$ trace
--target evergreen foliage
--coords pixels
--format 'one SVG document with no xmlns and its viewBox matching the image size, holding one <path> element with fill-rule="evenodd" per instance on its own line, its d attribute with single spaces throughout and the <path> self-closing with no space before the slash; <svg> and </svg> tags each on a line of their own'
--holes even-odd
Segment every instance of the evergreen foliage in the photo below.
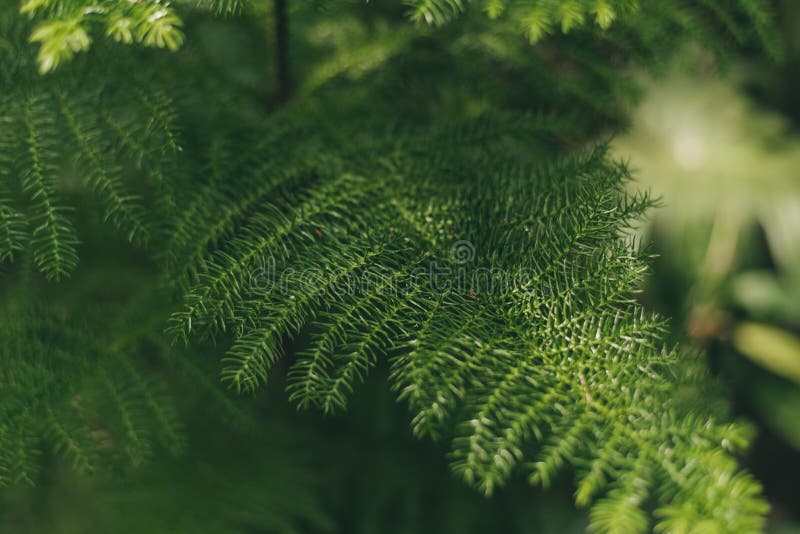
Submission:
<svg viewBox="0 0 800 534">
<path fill-rule="evenodd" d="M 768 3 L 761 0 L 745 0 L 738 2 L 663 0 L 648 2 L 633 0 L 538 0 L 527 2 L 508 2 L 504 0 L 489 0 L 478 3 L 489 18 L 496 19 L 503 17 L 522 29 L 533 44 L 558 30 L 564 33 L 586 26 L 594 26 L 600 30 L 607 30 L 614 24 L 625 27 L 623 31 L 608 37 L 612 40 L 620 39 L 619 44 L 633 45 L 632 40 L 646 47 L 660 45 L 677 31 L 690 32 L 696 37 L 710 38 L 707 28 L 720 27 L 739 45 L 757 37 L 773 55 L 780 55 L 779 46 L 770 35 L 770 9 Z M 411 15 L 412 20 L 441 25 L 451 21 L 467 9 L 471 3 L 460 0 L 410 0 Z M 712 44 L 720 35 L 716 35 L 704 44 Z"/>
<path fill-rule="evenodd" d="M 13 252 L 31 247 L 37 267 L 50 279 L 59 280 L 69 276 L 78 263 L 77 249 L 79 240 L 70 212 L 74 209 L 63 198 L 65 177 L 74 173 L 99 199 L 106 220 L 122 231 L 132 243 L 144 245 L 152 238 L 153 225 L 133 182 L 144 174 L 153 185 L 160 180 L 160 172 L 180 147 L 175 143 L 174 108 L 169 97 L 155 86 L 147 86 L 134 79 L 127 88 L 119 89 L 115 81 L 124 72 L 125 58 L 117 58 L 118 68 L 99 73 L 90 64 L 76 65 L 72 72 L 42 77 L 31 71 L 34 61 L 31 47 L 24 41 L 30 27 L 14 11 L 4 8 L 1 24 L 7 48 L 1 57 L 4 95 L 0 110 L 3 121 L 2 159 L 4 176 L 3 199 L 3 235 L 8 244 L 1 253 L 10 258 Z"/>
<path fill-rule="evenodd" d="M 38 58 L 39 69 L 43 74 L 51 71 L 78 53 L 88 50 L 92 41 L 92 26 L 99 25 L 105 36 L 118 42 L 127 44 L 138 43 L 147 46 L 176 50 L 183 43 L 183 35 L 180 28 L 182 23 L 169 3 L 153 0 L 129 2 L 99 2 L 80 0 L 27 0 L 21 4 L 20 12 L 38 21 L 29 38 L 31 42 L 40 43 Z"/>
<path fill-rule="evenodd" d="M 157 352 L 211 393 L 228 419 L 254 424 L 183 350 L 168 348 L 162 333 L 197 348 L 210 339 L 223 347 L 221 381 L 239 394 L 258 392 L 282 360 L 289 360 L 287 394 L 296 405 L 329 413 L 346 410 L 350 395 L 380 361 L 389 362 L 391 389 L 411 410 L 413 434 L 447 442 L 454 473 L 489 496 L 518 473 L 545 487 L 568 466 L 576 475 L 575 502 L 590 507 L 591 530 L 598 532 L 749 532 L 761 530 L 766 509 L 759 485 L 733 458 L 751 441 L 748 425 L 730 421 L 725 406 L 705 401 L 711 380 L 697 354 L 665 343 L 665 320 L 643 309 L 635 297 L 647 269 L 647 256 L 629 231 L 655 203 L 648 195 L 627 193 L 631 172 L 594 140 L 627 121 L 625 105 L 637 90 L 625 73 L 633 66 L 658 67 L 686 38 L 702 44 L 724 61 L 733 44 L 756 46 L 777 57 L 769 6 L 760 0 L 721 1 L 549 0 L 480 3 L 474 15 L 466 1 L 432 0 L 362 6 L 299 3 L 289 14 L 298 21 L 295 56 L 306 61 L 293 100 L 267 114 L 246 83 L 208 72 L 214 56 L 193 40 L 192 23 L 223 14 L 260 19 L 261 7 L 237 2 L 97 2 L 93 0 L 28 0 L 0 14 L 6 50 L 0 58 L 4 93 L 0 108 L 0 260 L 19 263 L 14 281 L 35 288 L 33 268 L 58 281 L 77 270 L 79 234 L 68 199 L 86 205 L 85 192 L 73 186 L 75 176 L 101 201 L 105 219 L 136 245 L 146 245 L 160 286 L 143 285 L 154 298 L 135 314 L 114 311 L 119 323 L 109 328 L 105 314 L 81 311 L 81 301 L 23 313 L 40 289 L 6 304 L 2 338 L 0 483 L 35 483 L 42 448 L 56 451 L 83 473 L 111 460 L 136 467 L 152 454 L 154 443 L 177 454 L 185 445 L 179 408 L 164 383 L 165 366 L 140 357 Z M 117 43 L 169 49 L 156 54 Z M 441 27 L 433 29 L 408 25 L 405 18 Z M 219 24 L 247 24 L 234 16 Z"/>
<path fill-rule="evenodd" d="M 143 532 L 201 532 L 211 534 L 221 532 L 247 533 L 256 530 L 286 534 L 306 532 L 311 528 L 318 532 L 331 532 L 331 522 L 317 496 L 316 466 L 302 450 L 303 444 L 274 436 L 292 436 L 291 421 L 274 414 L 269 424 L 263 429 L 273 436 L 268 440 L 232 440 L 217 428 L 203 434 L 186 436 L 192 441 L 192 454 L 183 455 L 172 463 L 146 464 L 122 477 L 104 477 L 100 471 L 93 474 L 63 472 L 49 474 L 57 477 L 57 487 L 68 499 L 53 499 L 45 493 L 37 494 L 39 510 L 30 512 L 10 505 L 8 498 L 3 498 L 4 512 L 0 518 L 2 529 L 9 532 L 79 532 L 91 528 L 99 531 L 137 534 Z M 43 507 L 52 507 L 57 512 L 48 514 L 40 512 Z M 53 515 L 58 519 L 49 525 Z M 32 488 L 34 494 L 42 488 Z"/>
<path fill-rule="evenodd" d="M 661 320 L 642 311 L 632 298 L 643 273 L 642 253 L 620 233 L 650 205 L 648 197 L 627 197 L 620 188 L 628 169 L 608 161 L 602 148 L 534 170 L 524 164 L 526 134 L 547 135 L 553 120 L 535 118 L 481 117 L 467 123 L 432 132 L 393 133 L 385 153 L 369 150 L 382 165 L 371 169 L 351 156 L 339 162 L 327 161 L 310 186 L 307 175 L 297 174 L 295 194 L 267 191 L 261 201 L 262 208 L 208 256 L 187 270 L 196 281 L 185 294 L 183 311 L 173 315 L 171 331 L 187 337 L 195 330 L 232 333 L 234 340 L 223 361 L 222 379 L 241 391 L 255 391 L 284 352 L 284 337 L 307 333 L 289 373 L 289 395 L 301 406 L 317 406 L 328 412 L 345 408 L 348 395 L 382 356 L 391 357 L 393 387 L 412 409 L 414 434 L 449 438 L 454 472 L 489 495 L 516 471 L 528 472 L 533 483 L 548 484 L 566 462 L 579 466 L 578 503 L 584 505 L 605 494 L 593 511 L 593 524 L 602 532 L 641 531 L 649 524 L 640 507 L 651 498 L 658 503 L 660 529 L 679 532 L 681 522 L 706 521 L 722 531 L 757 530 L 763 509 L 757 484 L 726 456 L 748 441 L 742 429 L 712 414 L 671 402 L 675 376 L 685 376 L 692 357 L 661 347 Z M 307 279 L 267 280 L 268 270 L 310 275 Z M 457 140 L 457 148 L 442 155 L 439 142 Z M 516 145 L 522 157 L 516 164 L 508 161 Z M 291 177 L 277 187 L 292 190 Z"/>
<path fill-rule="evenodd" d="M 159 379 L 133 364 L 135 360 L 117 340 L 104 339 L 84 326 L 61 320 L 52 312 L 36 309 L 36 313 L 20 311 L 15 318 L 3 322 L 3 410 L 2 485 L 35 481 L 43 443 L 64 456 L 81 473 L 92 473 L 104 464 L 114 463 L 114 457 L 124 456 L 126 462 L 136 467 L 153 454 L 154 445 L 159 444 L 177 454 L 184 446 L 176 410 Z"/>
</svg>

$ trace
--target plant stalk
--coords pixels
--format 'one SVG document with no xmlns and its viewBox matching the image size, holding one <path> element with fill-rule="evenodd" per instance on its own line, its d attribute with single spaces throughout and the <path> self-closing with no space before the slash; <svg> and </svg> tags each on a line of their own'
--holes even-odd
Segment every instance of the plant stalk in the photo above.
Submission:
<svg viewBox="0 0 800 534">
<path fill-rule="evenodd" d="M 278 105 L 284 104 L 291 97 L 291 77 L 289 65 L 288 48 L 288 29 L 287 0 L 274 0 L 274 8 L 273 19 L 274 29 L 274 62 L 274 95 Z"/>
</svg>

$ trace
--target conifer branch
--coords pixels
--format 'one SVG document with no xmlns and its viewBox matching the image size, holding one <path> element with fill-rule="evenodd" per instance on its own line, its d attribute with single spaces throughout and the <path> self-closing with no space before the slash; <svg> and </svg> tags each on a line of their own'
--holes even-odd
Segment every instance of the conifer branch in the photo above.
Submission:
<svg viewBox="0 0 800 534">
<path fill-rule="evenodd" d="M 545 487 L 569 466 L 576 473 L 576 504 L 590 507 L 591 530 L 599 532 L 689 532 L 698 525 L 715 532 L 758 532 L 767 509 L 758 483 L 734 461 L 751 438 L 749 430 L 695 392 L 712 383 L 705 369 L 682 347 L 664 348 L 665 320 L 643 309 L 636 296 L 647 270 L 647 256 L 629 232 L 654 204 L 649 195 L 629 193 L 630 170 L 601 146 L 575 150 L 626 118 L 621 104 L 636 89 L 625 74 L 633 66 L 663 62 L 684 39 L 696 40 L 724 60 L 736 44 L 756 44 L 776 56 L 769 9 L 763 1 L 533 0 L 529 2 L 438 0 L 408 1 L 411 20 L 444 28 L 434 31 L 407 25 L 398 32 L 378 14 L 368 24 L 355 15 L 336 19 L 354 35 L 306 21 L 311 37 L 296 50 L 315 57 L 297 95 L 292 95 L 294 44 L 305 37 L 290 35 L 286 0 L 273 0 L 274 96 L 281 109 L 237 123 L 253 106 L 225 79 L 209 79 L 197 49 L 140 58 L 127 47 L 102 47 L 102 39 L 178 51 L 184 40 L 183 15 L 203 18 L 202 8 L 226 15 L 243 12 L 238 0 L 97 3 L 93 0 L 29 0 L 0 12 L 0 27 L 14 54 L 0 57 L 2 80 L 20 80 L 0 106 L 0 262 L 26 256 L 50 279 L 64 279 L 78 266 L 76 227 L 61 200 L 63 189 L 80 202 L 70 178 L 76 173 L 101 200 L 106 219 L 161 260 L 160 280 L 178 300 L 167 327 L 170 337 L 192 343 L 211 339 L 223 344 L 221 381 L 237 393 L 254 393 L 265 384 L 279 361 L 290 356 L 287 387 L 292 403 L 329 412 L 346 409 L 350 395 L 382 359 L 390 367 L 389 386 L 410 411 L 413 435 L 448 441 L 453 473 L 488 496 L 519 474 Z M 42 452 L 54 451 L 81 472 L 94 472 L 114 459 L 138 467 L 163 448 L 177 455 L 185 448 L 183 425 L 157 367 L 140 363 L 138 343 L 166 352 L 166 341 L 139 317 L 113 330 L 96 317 L 92 329 L 76 320 L 72 307 L 23 313 L 11 304 L 0 326 L 0 485 L 35 482 Z M 93 101 L 72 96 L 95 55 L 141 69 L 138 77 L 114 73 L 87 92 Z M 242 426 L 252 423 L 200 368 L 180 354 L 170 358 Z M 197 84 L 191 101 L 172 87 L 179 73 Z M 455 30 L 474 5 L 482 13 Z M 690 391 L 677 399 L 676 384 Z M 284 354 L 289 339 L 297 354 Z"/>
</svg>

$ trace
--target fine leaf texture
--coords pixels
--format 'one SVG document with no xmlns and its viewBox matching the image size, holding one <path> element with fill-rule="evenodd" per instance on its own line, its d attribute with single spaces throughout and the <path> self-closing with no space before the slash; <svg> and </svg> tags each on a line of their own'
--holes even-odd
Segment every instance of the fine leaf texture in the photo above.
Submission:
<svg viewBox="0 0 800 534">
<path fill-rule="evenodd" d="M 221 381 L 237 393 L 255 394 L 284 363 L 289 397 L 298 407 L 340 413 L 374 367 L 387 366 L 396 398 L 409 407 L 412 433 L 447 444 L 453 473 L 488 496 L 518 475 L 546 487 L 563 473 L 575 474 L 575 502 L 588 510 L 593 532 L 749 532 L 761 530 L 766 509 L 758 483 L 734 462 L 751 438 L 749 428 L 708 400 L 710 380 L 700 355 L 665 343 L 666 322 L 636 300 L 649 257 L 631 231 L 654 203 L 646 193 L 631 194 L 629 167 L 610 158 L 604 145 L 588 143 L 627 121 L 625 108 L 637 90 L 627 73 L 637 65 L 657 69 L 686 41 L 700 43 L 722 62 L 737 44 L 755 44 L 776 56 L 769 11 L 762 1 L 534 0 L 530 2 L 414 0 L 403 6 L 326 6 L 299 4 L 293 53 L 302 60 L 295 98 L 277 110 L 245 77 L 230 76 L 202 45 L 192 46 L 189 20 L 225 25 L 206 13 L 252 15 L 262 25 L 257 5 L 229 0 L 194 2 L 96 2 L 92 0 L 30 0 L 0 9 L 1 38 L 13 53 L 0 55 L 4 92 L 0 105 L 0 261 L 16 261 L 26 282 L 30 264 L 51 280 L 62 280 L 77 270 L 84 195 L 100 205 L 87 208 L 133 243 L 151 247 L 144 264 L 168 297 L 146 284 L 135 289 L 164 299 L 142 315 L 161 319 L 169 306 L 168 334 L 193 345 L 213 339 L 222 355 Z M 70 306 L 30 310 L 10 307 L 1 328 L 0 484 L 35 483 L 42 456 L 54 452 L 85 474 L 112 460 L 139 467 L 161 447 L 177 453 L 185 444 L 177 409 L 154 364 L 140 362 L 141 354 L 168 353 L 164 340 L 138 317 L 113 328 L 97 317 L 82 324 L 84 301 L 75 297 Z M 179 353 L 170 364 L 210 393 L 236 427 L 253 424 L 187 354 Z M 32 283 L 20 291 L 22 303 L 43 297 Z M 118 43 L 170 49 L 174 55 L 124 46 Z M 394 13 L 400 23 L 384 21 L 383 12 Z M 437 29 L 406 23 L 409 17 Z"/>
<path fill-rule="evenodd" d="M 414 434 L 449 440 L 454 473 L 489 495 L 516 473 L 527 473 L 533 483 L 546 485 L 568 464 L 578 472 L 577 502 L 592 503 L 592 528 L 600 532 L 642 532 L 652 525 L 643 507 L 655 503 L 657 529 L 683 533 L 687 525 L 702 524 L 721 532 L 758 529 L 765 509 L 757 482 L 739 470 L 730 455 L 747 442 L 745 430 L 699 405 L 691 394 L 675 399 L 675 382 L 697 374 L 695 356 L 662 346 L 663 320 L 642 310 L 633 297 L 645 271 L 643 255 L 626 231 L 652 205 L 648 196 L 625 194 L 626 166 L 609 160 L 603 147 L 544 164 L 528 163 L 526 147 L 545 141 L 559 131 L 554 118 L 492 114 L 450 126 L 397 132 L 385 140 L 376 140 L 362 155 L 318 156 L 325 164 L 297 161 L 297 173 L 285 175 L 263 191 L 256 212 L 245 205 L 218 206 L 234 223 L 209 254 L 191 263 L 183 309 L 172 316 L 171 332 L 181 338 L 226 332 L 234 336 L 223 362 L 222 379 L 239 392 L 255 392 L 284 354 L 286 337 L 296 337 L 299 351 L 289 370 L 291 398 L 301 406 L 317 406 L 327 412 L 345 409 L 349 395 L 381 358 L 391 362 L 391 385 L 412 412 Z"/>
</svg>

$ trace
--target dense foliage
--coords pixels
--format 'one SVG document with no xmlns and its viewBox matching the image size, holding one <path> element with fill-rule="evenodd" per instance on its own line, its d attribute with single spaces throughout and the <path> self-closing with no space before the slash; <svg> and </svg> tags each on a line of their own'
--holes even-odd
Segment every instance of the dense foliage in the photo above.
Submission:
<svg viewBox="0 0 800 534">
<path fill-rule="evenodd" d="M 629 193 L 630 169 L 610 156 L 602 139 L 627 123 L 628 106 L 637 93 L 632 68 L 660 69 L 687 41 L 702 46 L 722 66 L 737 45 L 779 55 L 767 2 L 709 0 L 475 2 L 438 0 L 391 3 L 283 3 L 50 0 L 30 0 L 2 7 L 1 19 L 0 258 L 5 261 L 0 388 L 0 483 L 36 484 L 59 454 L 81 473 L 130 471 L 160 451 L 193 454 L 188 421 L 211 405 L 238 430 L 257 434 L 262 423 L 234 393 L 257 393 L 285 364 L 289 401 L 328 413 L 346 410 L 351 394 L 374 367 L 388 366 L 390 387 L 412 412 L 412 434 L 444 442 L 455 475 L 489 496 L 518 473 L 546 487 L 567 467 L 575 474 L 577 505 L 590 505 L 590 529 L 602 532 L 749 532 L 761 530 L 767 508 L 758 484 L 732 457 L 749 444 L 749 425 L 731 421 L 725 401 L 708 402 L 715 385 L 696 352 L 665 343 L 665 320 L 643 309 L 636 298 L 649 258 L 630 231 L 653 205 L 649 195 Z M 298 506 L 260 509 L 255 503 L 251 512 L 230 515 L 234 523 L 292 530 L 297 517 L 323 529 L 328 518 Z M 237 470 L 237 489 L 262 488 L 259 471 Z M 288 469 L 287 484 L 307 496 L 302 477 Z M 184 391 L 204 392 L 195 404 Z M 271 46 L 260 41 L 268 26 Z"/>
</svg>

